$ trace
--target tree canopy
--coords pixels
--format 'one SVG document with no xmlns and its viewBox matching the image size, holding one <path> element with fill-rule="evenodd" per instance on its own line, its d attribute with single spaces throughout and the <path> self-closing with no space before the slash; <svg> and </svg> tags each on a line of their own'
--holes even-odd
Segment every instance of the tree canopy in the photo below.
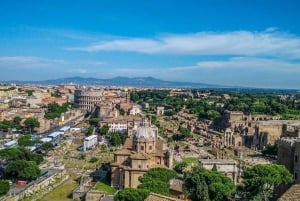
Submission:
<svg viewBox="0 0 300 201">
<path fill-rule="evenodd" d="M 99 133 L 102 135 L 107 135 L 108 134 L 109 126 L 108 125 L 104 125 L 99 129 Z"/>
<path fill-rule="evenodd" d="M 144 201 L 149 194 L 151 192 L 145 189 L 138 189 L 128 188 L 118 192 L 114 197 L 114 201 Z"/>
<path fill-rule="evenodd" d="M 288 184 L 292 182 L 293 178 L 290 172 L 282 165 L 273 164 L 269 164 L 267 165 L 258 165 L 248 168 L 244 171 L 242 176 L 243 178 L 244 190 L 246 193 L 247 198 L 251 199 L 255 197 L 259 197 L 264 201 L 266 201 L 271 200 L 273 191 L 275 187 L 276 187 L 283 184 Z"/>
<path fill-rule="evenodd" d="M 282 115 L 282 119 L 300 119 L 300 102 L 298 101 L 300 98 L 297 94 L 290 98 L 283 98 L 272 92 L 261 92 L 257 91 L 245 92 L 242 91 L 239 93 L 228 91 L 204 90 L 190 90 L 194 97 L 198 97 L 199 93 L 208 93 L 213 97 L 201 97 L 201 99 L 194 99 L 188 95 L 170 96 L 169 91 L 163 90 L 142 90 L 144 91 L 134 92 L 131 93 L 131 100 L 140 103 L 149 103 L 151 112 L 154 112 L 154 108 L 158 106 L 165 106 L 166 115 L 171 115 L 178 112 L 184 108 L 190 113 L 197 115 L 202 119 L 209 119 L 217 123 L 221 114 L 226 110 L 231 110 L 242 111 L 245 113 L 275 115 Z M 231 97 L 228 99 L 222 99 L 221 96 L 225 93 Z M 283 94 L 287 92 L 279 92 Z M 221 108 L 218 104 L 222 104 Z"/>
<path fill-rule="evenodd" d="M 90 125 L 97 126 L 100 120 L 100 118 L 91 118 L 89 121 L 89 123 Z"/>
<path fill-rule="evenodd" d="M 122 107 L 119 111 L 121 116 L 124 116 L 125 115 L 125 111 Z"/>
<path fill-rule="evenodd" d="M 42 144 L 40 148 L 41 148 L 41 151 L 42 149 L 45 153 L 46 154 L 51 150 L 55 149 L 54 148 L 54 145 L 50 142 L 46 142 Z"/>
<path fill-rule="evenodd" d="M 235 192 L 235 186 L 231 180 L 226 176 L 221 173 L 214 171 L 206 170 L 202 168 L 195 168 L 190 172 L 186 172 L 184 176 L 184 190 L 188 197 L 193 201 L 201 200 L 208 201 L 218 201 L 229 200 L 230 196 Z"/>
<path fill-rule="evenodd" d="M 48 108 L 46 115 L 45 113 L 45 118 L 50 119 L 54 119 L 60 117 L 61 114 L 68 111 L 68 109 L 70 105 L 70 103 L 65 103 L 61 106 L 55 102 L 48 104 L 47 108 Z"/>
<path fill-rule="evenodd" d="M 271 145 L 268 144 L 262 151 L 263 154 L 266 155 L 270 155 L 277 156 L 278 151 L 278 147 L 277 144 Z"/>
<path fill-rule="evenodd" d="M 178 173 L 182 174 L 184 169 L 189 165 L 184 161 L 183 161 L 179 163 L 174 166 L 174 170 Z"/>
<path fill-rule="evenodd" d="M 22 128 L 21 127 L 20 122 L 21 124 L 22 118 L 18 116 L 15 116 L 12 121 L 13 127 L 17 128 L 18 129 Z"/>
<path fill-rule="evenodd" d="M 9 181 L 7 180 L 2 180 L 1 178 L 0 183 L 0 196 L 3 195 L 4 195 L 8 192 L 10 188 Z"/>
<path fill-rule="evenodd" d="M 35 179 L 39 177 L 40 175 L 40 170 L 35 162 L 34 161 L 16 160 L 18 161 L 13 161 L 8 164 L 5 168 L 4 170 L 6 177 L 11 179 L 14 180 L 28 180 L 30 181 Z"/>
<path fill-rule="evenodd" d="M 40 127 L 40 123 L 39 122 L 36 118 L 30 117 L 31 118 L 27 118 L 24 122 L 25 128 L 30 132 L 31 132 L 35 129 L 33 128 L 38 128 Z"/>
<path fill-rule="evenodd" d="M 0 129 L 8 130 L 6 129 L 11 128 L 13 127 L 13 126 L 12 122 L 5 119 L 4 120 L 0 122 Z"/>
<path fill-rule="evenodd" d="M 110 136 L 110 142 L 112 146 L 121 146 L 119 145 L 124 144 L 125 140 L 126 140 L 127 136 L 126 134 L 118 133 L 108 133 L 108 136 Z"/>
<path fill-rule="evenodd" d="M 177 175 L 175 171 L 169 169 L 163 168 L 153 168 L 148 171 L 141 177 L 139 179 L 141 183 L 138 187 L 137 189 L 128 188 L 120 191 L 117 194 L 114 198 L 114 201 L 144 201 L 147 196 L 148 196 L 150 192 L 152 192 L 164 195 L 168 195 L 170 194 L 169 189 L 169 180 L 177 177 Z"/>
<path fill-rule="evenodd" d="M 138 188 L 150 190 L 148 191 L 164 195 L 168 195 L 170 194 L 169 189 L 169 181 L 172 179 L 177 177 L 177 173 L 174 171 L 169 169 L 163 168 L 152 168 L 143 175 L 143 177 L 140 177 L 139 180 L 141 183 L 138 187 Z"/>
<path fill-rule="evenodd" d="M 4 149 L 0 150 L 0 158 L 3 159 L 4 159 L 10 162 L 10 161 L 19 160 L 33 161 L 37 164 L 39 165 L 43 160 L 43 159 L 42 155 L 35 153 L 32 152 L 23 148 L 6 148 L 8 149 Z"/>
<path fill-rule="evenodd" d="M 26 134 L 28 135 L 23 135 L 18 138 L 18 145 L 22 147 L 26 147 L 33 146 L 40 141 L 35 140 L 32 140 L 32 138 L 30 134 Z"/>
<path fill-rule="evenodd" d="M 139 178 L 140 182 L 144 183 L 148 181 L 151 181 L 156 179 L 161 181 L 167 183 L 172 179 L 176 178 L 177 177 L 177 173 L 175 171 L 165 168 L 152 168 L 143 175 L 143 177 Z"/>
<path fill-rule="evenodd" d="M 157 193 L 159 194 L 168 196 L 170 194 L 169 189 L 169 183 L 164 182 L 157 179 L 153 179 L 146 182 L 142 183 L 137 187 L 141 189 L 146 189 L 150 191 L 151 192 Z"/>
</svg>

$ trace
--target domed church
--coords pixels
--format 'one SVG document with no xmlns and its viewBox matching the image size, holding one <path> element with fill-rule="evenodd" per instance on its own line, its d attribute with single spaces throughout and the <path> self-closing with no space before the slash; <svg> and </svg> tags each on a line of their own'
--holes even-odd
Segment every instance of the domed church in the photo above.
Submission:
<svg viewBox="0 0 300 201">
<path fill-rule="evenodd" d="M 171 168 L 173 159 L 172 156 L 172 149 L 168 148 L 166 142 L 158 137 L 158 130 L 156 126 L 152 126 L 148 120 L 144 119 L 140 127 L 135 131 L 133 136 L 129 136 L 126 140 L 123 147 L 114 153 L 114 163 L 111 164 L 112 172 L 111 178 L 112 186 L 120 189 L 127 188 L 136 188 L 139 184 L 138 178 L 147 172 L 148 169 L 156 167 L 160 167 Z"/>
</svg>

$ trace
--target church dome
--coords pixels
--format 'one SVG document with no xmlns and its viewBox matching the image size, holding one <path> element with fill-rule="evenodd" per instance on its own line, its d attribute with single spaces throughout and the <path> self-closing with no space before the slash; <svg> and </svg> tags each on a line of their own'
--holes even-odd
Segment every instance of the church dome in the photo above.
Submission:
<svg viewBox="0 0 300 201">
<path fill-rule="evenodd" d="M 136 138 L 144 138 L 146 139 L 151 138 L 155 138 L 155 133 L 150 125 L 150 123 L 146 121 L 143 121 L 142 126 L 137 129 L 134 136 Z"/>
<path fill-rule="evenodd" d="M 155 138 L 155 134 L 152 128 L 150 127 L 142 127 L 138 128 L 135 134 L 135 138 Z"/>
</svg>

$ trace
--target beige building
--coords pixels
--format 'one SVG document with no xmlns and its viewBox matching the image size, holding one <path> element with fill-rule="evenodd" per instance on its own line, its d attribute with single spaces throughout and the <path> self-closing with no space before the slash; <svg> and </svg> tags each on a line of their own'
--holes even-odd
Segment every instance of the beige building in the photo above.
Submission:
<svg viewBox="0 0 300 201">
<path fill-rule="evenodd" d="M 109 128 L 109 132 L 126 133 L 127 133 L 129 137 L 133 135 L 133 131 L 137 129 L 141 124 L 142 120 L 142 118 L 138 116 L 120 116 L 116 118 L 111 118 L 100 122 L 100 127 L 102 127 L 106 124 Z M 157 127 L 154 127 L 154 132 L 157 132 Z"/>
<path fill-rule="evenodd" d="M 157 115 L 159 116 L 164 115 L 164 107 L 157 107 Z"/>
<path fill-rule="evenodd" d="M 280 164 L 285 166 L 290 172 L 294 177 L 296 183 L 300 183 L 300 138 L 282 138 L 282 139 L 278 141 L 278 155 L 277 162 Z"/>
<path fill-rule="evenodd" d="M 215 165 L 216 165 L 217 171 L 222 173 L 226 175 L 228 177 L 236 184 L 238 181 L 239 174 L 240 172 L 237 162 L 233 160 L 227 160 L 219 159 L 214 160 L 210 159 L 203 159 L 199 161 L 201 167 L 208 170 L 212 170 L 214 166 Z"/>
<path fill-rule="evenodd" d="M 272 145 L 278 140 L 282 137 L 299 137 L 299 131 L 300 121 L 290 120 L 280 120 L 281 116 L 259 115 L 246 115 L 240 111 L 230 111 L 226 110 L 222 117 L 222 126 L 224 130 L 226 130 L 224 134 L 225 136 L 224 140 L 225 146 L 246 146 L 250 148 L 262 150 L 266 145 L 270 144 Z M 242 136 L 238 139 L 237 135 Z M 226 131 L 231 130 L 231 133 Z"/>
<path fill-rule="evenodd" d="M 300 184 L 294 184 L 277 200 L 280 201 L 295 201 L 299 200 L 300 194 Z"/>
<path fill-rule="evenodd" d="M 103 95 L 103 90 L 86 90 L 77 89 L 74 93 L 74 101 L 75 107 L 77 107 L 81 109 L 86 109 L 84 110 L 92 111 L 96 105 L 98 105 L 101 103 Z"/>
<path fill-rule="evenodd" d="M 141 126 L 135 131 L 134 135 L 126 139 L 123 149 L 117 150 L 114 154 L 114 163 L 111 164 L 112 172 L 111 181 L 113 186 L 120 189 L 127 188 L 136 188 L 139 184 L 138 178 L 147 172 L 150 168 L 159 167 L 171 168 L 173 159 L 172 156 L 172 150 L 166 146 L 165 141 L 159 138 L 157 133 L 152 128 L 150 124 L 147 120 L 144 120 Z"/>
<path fill-rule="evenodd" d="M 148 194 L 150 195 L 143 201 L 183 201 L 180 199 L 175 198 L 162 195 L 153 193 Z"/>
</svg>

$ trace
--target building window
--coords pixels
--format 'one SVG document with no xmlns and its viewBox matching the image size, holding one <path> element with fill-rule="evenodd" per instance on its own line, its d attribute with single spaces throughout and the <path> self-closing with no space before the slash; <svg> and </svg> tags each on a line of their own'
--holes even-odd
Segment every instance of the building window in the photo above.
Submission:
<svg viewBox="0 0 300 201">
<path fill-rule="evenodd" d="M 297 172 L 294 173 L 295 180 L 297 180 Z"/>
<path fill-rule="evenodd" d="M 149 150 L 152 150 L 152 146 L 149 146 Z"/>
<path fill-rule="evenodd" d="M 296 164 L 298 161 L 298 155 L 295 155 L 294 157 Z"/>
<path fill-rule="evenodd" d="M 141 150 L 144 150 L 144 146 L 141 146 Z"/>
<path fill-rule="evenodd" d="M 140 165 L 137 167 L 141 168 L 141 165 Z"/>
</svg>

